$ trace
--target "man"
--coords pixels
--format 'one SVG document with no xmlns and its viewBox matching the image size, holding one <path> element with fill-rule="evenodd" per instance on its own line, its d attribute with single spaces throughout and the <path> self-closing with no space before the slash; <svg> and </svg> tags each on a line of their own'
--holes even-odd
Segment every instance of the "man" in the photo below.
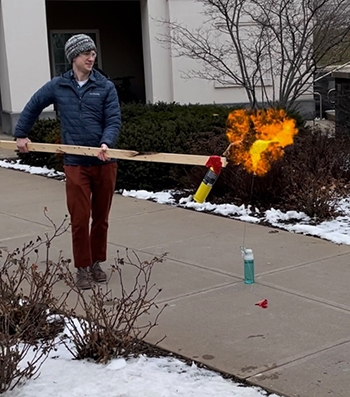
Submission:
<svg viewBox="0 0 350 397">
<path fill-rule="evenodd" d="M 18 150 L 23 153 L 28 152 L 29 132 L 42 110 L 51 104 L 55 104 L 61 122 L 61 140 L 63 144 L 98 147 L 102 148 L 96 157 L 73 155 L 64 155 L 64 169 L 66 177 L 66 200 L 71 222 L 74 265 L 77 269 L 76 283 L 80 289 L 91 289 L 92 281 L 103 282 L 107 279 L 106 273 L 101 269 L 100 263 L 106 260 L 107 246 L 108 218 L 115 187 L 117 168 L 117 163 L 107 156 L 107 149 L 114 147 L 120 131 L 121 123 L 121 114 L 117 93 L 113 83 L 93 68 L 96 57 L 96 47 L 94 42 L 88 35 L 78 34 L 70 38 L 65 45 L 65 55 L 72 66 L 71 70 L 58 77 L 53 78 L 35 93 L 24 108 L 15 129 Z M 90 214 L 92 219 L 90 229 Z"/>
</svg>

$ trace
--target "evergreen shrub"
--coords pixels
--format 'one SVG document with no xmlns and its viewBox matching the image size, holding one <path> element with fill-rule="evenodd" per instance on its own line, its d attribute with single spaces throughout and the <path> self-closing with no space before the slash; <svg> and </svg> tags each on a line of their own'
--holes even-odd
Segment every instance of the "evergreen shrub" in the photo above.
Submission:
<svg viewBox="0 0 350 397">
<path fill-rule="evenodd" d="M 29 137 L 32 142 L 37 142 L 46 143 L 57 144 L 61 143 L 60 134 L 60 122 L 56 119 L 39 119 L 34 125 L 29 133 Z M 59 171 L 63 171 L 63 155 L 59 154 L 50 153 L 34 152 L 28 153 L 17 153 L 22 163 L 32 166 L 36 166 L 41 167 L 46 166 L 49 168 L 53 168 Z"/>
<path fill-rule="evenodd" d="M 141 152 L 156 152 L 212 155 L 223 153 L 210 152 L 208 147 L 200 142 L 208 135 L 219 135 L 227 147 L 227 141 L 223 133 L 227 117 L 230 109 L 226 107 L 213 105 L 186 105 L 158 103 L 154 105 L 128 104 L 123 106 L 122 111 L 123 126 L 116 147 L 122 149 L 135 150 Z M 118 169 L 117 188 L 124 189 L 138 189 L 157 190 L 171 188 L 183 187 L 183 176 L 188 174 L 193 166 L 174 165 L 148 162 L 140 162 L 125 160 L 120 160 Z M 204 172 L 204 168 L 200 167 Z"/>
</svg>

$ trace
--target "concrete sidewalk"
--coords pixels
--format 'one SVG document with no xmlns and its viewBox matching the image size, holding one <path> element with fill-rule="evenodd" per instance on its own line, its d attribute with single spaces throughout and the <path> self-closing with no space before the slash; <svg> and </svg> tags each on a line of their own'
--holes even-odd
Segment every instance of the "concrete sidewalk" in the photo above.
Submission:
<svg viewBox="0 0 350 397">
<path fill-rule="evenodd" d="M 287 397 L 346 397 L 350 395 L 350 309 L 349 292 L 350 270 L 350 247 L 338 245 L 322 240 L 232 220 L 217 216 L 125 197 L 116 194 L 111 212 L 108 251 L 108 262 L 112 263 L 119 249 L 122 255 L 126 248 L 135 251 L 142 261 L 168 251 L 167 261 L 154 267 L 153 280 L 162 291 L 158 301 L 169 304 L 159 319 L 159 326 L 153 329 L 147 340 L 154 343 L 166 335 L 160 346 L 246 380 Z M 1 203 L 0 212 L 0 247 L 11 250 L 53 229 L 43 214 L 43 208 L 47 206 L 51 219 L 59 224 L 66 214 L 64 182 L 0 168 Z M 256 267 L 256 283 L 250 286 L 242 282 L 243 269 L 240 251 L 244 233 L 246 245 L 254 250 Z M 62 251 L 64 256 L 71 258 L 70 234 L 66 233 L 53 242 L 52 259 Z M 262 309 L 254 304 L 263 299 L 268 299 L 268 309 Z"/>
</svg>

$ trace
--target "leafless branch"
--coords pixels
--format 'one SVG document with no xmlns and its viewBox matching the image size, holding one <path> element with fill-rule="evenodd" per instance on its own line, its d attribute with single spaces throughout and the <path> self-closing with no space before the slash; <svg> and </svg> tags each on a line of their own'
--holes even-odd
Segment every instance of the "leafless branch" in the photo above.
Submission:
<svg viewBox="0 0 350 397">
<path fill-rule="evenodd" d="M 317 68 L 343 61 L 345 56 L 349 56 L 350 36 L 350 26 L 348 22 L 350 14 L 350 5 L 348 0 L 198 0 L 203 6 L 204 23 L 199 27 L 192 29 L 180 22 L 159 21 L 167 26 L 168 34 L 157 38 L 164 45 L 170 45 L 173 56 L 189 58 L 197 62 L 198 66 L 184 72 L 184 76 L 190 78 L 194 77 L 216 81 L 224 85 L 230 84 L 244 88 L 251 107 L 277 102 L 284 107 L 291 107 L 300 96 L 309 90 L 313 83 L 313 76 Z"/>
</svg>

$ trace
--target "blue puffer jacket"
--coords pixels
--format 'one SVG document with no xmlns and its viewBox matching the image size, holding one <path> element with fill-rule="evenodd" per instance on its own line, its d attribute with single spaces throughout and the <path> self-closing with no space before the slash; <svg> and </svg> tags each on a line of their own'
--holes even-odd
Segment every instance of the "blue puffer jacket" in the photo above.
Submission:
<svg viewBox="0 0 350 397">
<path fill-rule="evenodd" d="M 73 72 L 69 71 L 58 77 L 53 78 L 34 94 L 23 110 L 16 126 L 14 136 L 18 138 L 28 137 L 29 132 L 42 110 L 53 103 L 58 111 L 61 124 L 61 139 L 63 144 L 98 147 L 105 143 L 109 148 L 114 148 L 120 131 L 121 123 L 121 113 L 117 93 L 113 83 L 97 71 L 93 70 L 87 83 L 80 88 L 73 76 Z M 104 163 L 96 157 L 73 155 L 65 155 L 64 164 L 69 165 L 95 165 Z"/>
</svg>

